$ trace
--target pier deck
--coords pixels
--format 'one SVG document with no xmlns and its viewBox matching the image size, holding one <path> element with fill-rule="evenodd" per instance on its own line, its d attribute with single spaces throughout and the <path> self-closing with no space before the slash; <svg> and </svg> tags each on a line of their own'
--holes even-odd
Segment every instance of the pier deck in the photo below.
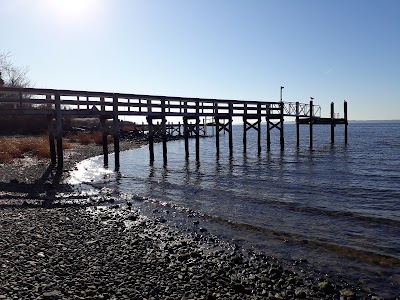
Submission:
<svg viewBox="0 0 400 300">
<path fill-rule="evenodd" d="M 331 138 L 334 143 L 334 136 L 333 131 L 336 124 L 345 124 L 345 142 L 347 142 L 347 105 L 346 101 L 344 118 L 335 117 L 332 102 L 331 109 L 331 118 L 321 118 L 321 107 L 312 103 L 288 102 L 275 102 L 215 99 L 163 96 L 136 94 L 96 92 L 87 91 L 26 88 L 14 88 L 0 87 L 0 115 L 46 115 L 49 123 L 49 141 L 52 152 L 52 161 L 55 165 L 57 156 L 57 164 L 58 168 L 63 168 L 62 144 L 63 116 L 86 117 L 96 117 L 100 119 L 103 126 L 103 146 L 106 163 L 108 131 L 105 127 L 105 120 L 113 119 L 112 134 L 114 138 L 115 160 L 115 168 L 119 169 L 119 116 L 145 116 L 147 121 L 150 155 L 150 161 L 154 160 L 153 143 L 156 129 L 161 134 L 163 142 L 163 153 L 164 163 L 167 163 L 167 133 L 174 127 L 166 122 L 168 117 L 181 117 L 183 121 L 183 134 L 185 138 L 185 155 L 189 156 L 188 138 L 194 134 L 196 138 L 196 158 L 199 159 L 199 139 L 202 129 L 201 119 L 212 118 L 215 126 L 217 155 L 219 152 L 219 132 L 224 131 L 229 132 L 229 150 L 231 155 L 233 151 L 232 121 L 235 116 L 243 119 L 243 141 L 246 146 L 246 132 L 250 129 L 258 130 L 258 151 L 261 151 L 261 125 L 263 118 L 267 125 L 267 148 L 270 149 L 270 131 L 277 128 L 280 132 L 280 139 L 281 149 L 284 150 L 284 117 L 296 117 L 297 129 L 300 124 L 310 124 L 310 147 L 312 147 L 312 126 L 316 124 L 326 124 L 331 125 Z M 54 138 L 58 142 L 55 148 Z M 299 129 L 297 135 L 299 141 Z"/>
</svg>

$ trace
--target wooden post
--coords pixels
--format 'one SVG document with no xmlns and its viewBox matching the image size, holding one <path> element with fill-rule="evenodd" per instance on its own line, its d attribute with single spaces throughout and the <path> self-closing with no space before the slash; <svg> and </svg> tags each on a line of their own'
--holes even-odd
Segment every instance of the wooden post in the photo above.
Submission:
<svg viewBox="0 0 400 300">
<path fill-rule="evenodd" d="M 344 101 L 344 113 L 345 129 L 345 144 L 347 144 L 348 140 L 348 114 L 347 105 L 347 101 Z"/>
<path fill-rule="evenodd" d="M 148 126 L 148 137 L 149 145 L 150 159 L 150 163 L 154 162 L 154 135 L 152 119 L 149 115 L 147 118 Z"/>
<path fill-rule="evenodd" d="M 267 135 L 267 150 L 270 150 L 271 141 L 270 138 L 270 112 L 269 103 L 267 106 L 267 111 L 266 122 L 267 122 L 266 126 L 267 128 L 266 127 Z"/>
<path fill-rule="evenodd" d="M 102 131 L 102 140 L 103 156 L 103 160 L 104 166 L 108 166 L 108 133 L 106 121 L 106 117 L 104 115 L 102 115 L 100 116 L 100 120 Z M 102 97 L 100 98 L 101 104 L 101 110 L 102 114 L 106 113 L 105 112 L 104 97 Z"/>
<path fill-rule="evenodd" d="M 313 116 L 314 112 L 313 114 L 313 100 L 310 100 L 310 120 L 309 125 L 310 133 L 309 131 L 310 137 L 309 136 L 310 141 L 309 141 L 310 143 L 310 149 L 314 148 L 313 147 Z"/>
<path fill-rule="evenodd" d="M 257 125 L 258 137 L 258 153 L 261 153 L 261 105 L 259 102 L 257 105 L 258 126 Z"/>
<path fill-rule="evenodd" d="M 230 156 L 234 155 L 233 154 L 233 129 L 232 125 L 233 121 L 233 103 L 231 102 L 229 102 L 229 137 L 229 148 Z"/>
<path fill-rule="evenodd" d="M 243 116 L 243 152 L 246 153 L 247 149 L 247 120 L 246 116 Z"/>
<path fill-rule="evenodd" d="M 51 164 L 54 165 L 56 164 L 56 153 L 54 137 L 54 130 L 53 115 L 47 115 L 48 125 L 49 143 L 50 150 Z"/>
<path fill-rule="evenodd" d="M 56 129 L 57 149 L 57 169 L 62 170 L 64 165 L 64 160 L 62 142 L 62 126 L 61 105 L 61 97 L 59 92 L 55 92 L 55 99 L 56 119 Z"/>
<path fill-rule="evenodd" d="M 162 133 L 163 153 L 163 162 L 165 166 L 167 163 L 167 141 L 166 122 L 166 113 L 165 104 L 165 100 L 163 97 L 161 100 L 162 118 L 162 125 L 161 123 L 162 129 Z"/>
<path fill-rule="evenodd" d="M 63 156 L 62 135 L 62 124 L 61 103 L 60 94 L 59 92 L 55 92 L 55 99 L 56 119 L 56 130 L 57 150 L 57 154 L 58 158 L 57 167 L 58 171 L 63 169 Z"/>
<path fill-rule="evenodd" d="M 189 157 L 189 139 L 188 124 L 188 120 L 186 116 L 183 119 L 183 128 L 184 132 L 185 148 L 185 156 L 187 160 Z"/>
<path fill-rule="evenodd" d="M 284 103 L 282 102 L 280 102 L 280 121 L 281 125 L 280 130 L 280 144 L 281 150 L 284 150 Z"/>
<path fill-rule="evenodd" d="M 246 153 L 247 149 L 247 105 L 245 102 L 244 107 L 243 125 L 243 152 Z"/>
<path fill-rule="evenodd" d="M 215 102 L 213 103 L 214 107 L 214 117 L 216 129 L 216 153 L 217 157 L 219 157 L 220 151 L 220 143 L 219 138 L 220 126 L 218 112 L 219 114 L 218 107 L 218 102 Z"/>
<path fill-rule="evenodd" d="M 196 160 L 199 161 L 200 159 L 200 119 L 199 115 L 200 111 L 199 106 L 199 100 L 196 100 L 196 137 Z"/>
<path fill-rule="evenodd" d="M 334 108 L 334 104 L 332 101 L 331 106 L 331 143 L 334 144 L 334 135 L 335 123 Z"/>
<path fill-rule="evenodd" d="M 300 132 L 299 115 L 299 102 L 296 102 L 296 144 L 298 148 L 300 145 Z"/>
<path fill-rule="evenodd" d="M 118 110 L 118 98 L 115 94 L 113 97 L 113 133 L 115 158 L 115 170 L 118 171 L 120 166 L 120 158 L 119 139 L 119 129 Z"/>
<path fill-rule="evenodd" d="M 165 116 L 162 120 L 162 125 L 161 123 L 162 129 L 162 135 L 163 153 L 163 164 L 166 165 L 167 163 L 167 136 L 166 125 L 166 121 Z"/>
</svg>

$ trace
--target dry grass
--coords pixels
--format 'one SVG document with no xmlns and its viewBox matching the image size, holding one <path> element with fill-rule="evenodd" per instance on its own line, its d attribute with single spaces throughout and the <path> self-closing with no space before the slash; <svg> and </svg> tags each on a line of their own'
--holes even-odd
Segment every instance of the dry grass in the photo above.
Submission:
<svg viewBox="0 0 400 300">
<path fill-rule="evenodd" d="M 68 138 L 70 142 L 80 143 L 84 145 L 89 145 L 87 144 L 94 143 L 100 145 L 102 144 L 102 132 L 98 131 L 97 132 L 89 133 L 82 132 L 76 133 L 71 133 L 67 134 L 67 138 Z M 113 139 L 109 134 L 107 137 L 108 142 L 110 143 L 114 140 Z"/>
<path fill-rule="evenodd" d="M 49 141 L 47 136 L 43 135 L 44 136 L 30 137 L 20 137 L 4 138 L 0 138 L 0 163 L 4 162 L 8 162 L 15 158 L 20 158 L 28 154 L 36 156 L 42 158 L 49 158 L 50 156 Z M 67 149 L 71 147 L 70 143 L 64 140 L 63 145 L 63 149 Z"/>
<path fill-rule="evenodd" d="M 26 137 L 0 137 L 0 163 L 9 162 L 16 158 L 21 158 L 27 155 L 32 155 L 41 158 L 50 158 L 50 150 L 48 136 L 43 134 L 42 136 Z M 76 134 L 68 133 L 66 139 L 63 139 L 63 149 L 68 149 L 72 147 L 71 143 L 79 143 L 85 145 L 93 143 L 100 145 L 102 144 L 102 133 L 100 132 L 89 133 L 81 132 Z M 109 143 L 113 142 L 113 138 L 109 135 L 107 138 Z"/>
</svg>

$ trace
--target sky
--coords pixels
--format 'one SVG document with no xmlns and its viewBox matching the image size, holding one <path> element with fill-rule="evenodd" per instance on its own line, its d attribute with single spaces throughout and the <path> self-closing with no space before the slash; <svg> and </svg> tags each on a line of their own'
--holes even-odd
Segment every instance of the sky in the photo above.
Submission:
<svg viewBox="0 0 400 300">
<path fill-rule="evenodd" d="M 29 68 L 28 75 L 35 88 L 71 89 L 97 91 L 246 100 L 280 101 L 280 86 L 284 86 L 282 100 L 307 103 L 313 96 L 315 104 L 321 105 L 323 117 L 329 117 L 330 102 L 335 102 L 335 110 L 343 115 L 343 100 L 348 102 L 349 120 L 391 120 L 400 118 L 400 1 L 392 0 L 173 0 L 0 0 L 0 53 L 11 53 L 10 60 L 14 65 Z"/>
</svg>

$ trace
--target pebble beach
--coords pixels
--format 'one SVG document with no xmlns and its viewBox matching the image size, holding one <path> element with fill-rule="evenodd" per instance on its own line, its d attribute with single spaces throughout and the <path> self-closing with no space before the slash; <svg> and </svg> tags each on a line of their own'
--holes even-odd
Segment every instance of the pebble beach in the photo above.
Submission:
<svg viewBox="0 0 400 300">
<path fill-rule="evenodd" d="M 236 245 L 208 234 L 206 228 L 184 231 L 172 226 L 157 215 L 143 215 L 128 199 L 124 205 L 112 204 L 120 200 L 109 196 L 89 200 L 65 183 L 69 173 L 80 160 L 101 154 L 101 147 L 88 145 L 66 151 L 64 171 L 60 174 L 48 169 L 48 161 L 33 158 L 0 165 L 0 299 L 375 299 L 383 299 L 348 282 L 333 279 L 333 274 L 319 274 L 312 271 L 306 260 L 297 262 L 295 266 L 285 263 L 263 253 L 241 248 Z M 120 145 L 122 150 L 138 147 L 142 142 L 124 142 Z"/>
</svg>

